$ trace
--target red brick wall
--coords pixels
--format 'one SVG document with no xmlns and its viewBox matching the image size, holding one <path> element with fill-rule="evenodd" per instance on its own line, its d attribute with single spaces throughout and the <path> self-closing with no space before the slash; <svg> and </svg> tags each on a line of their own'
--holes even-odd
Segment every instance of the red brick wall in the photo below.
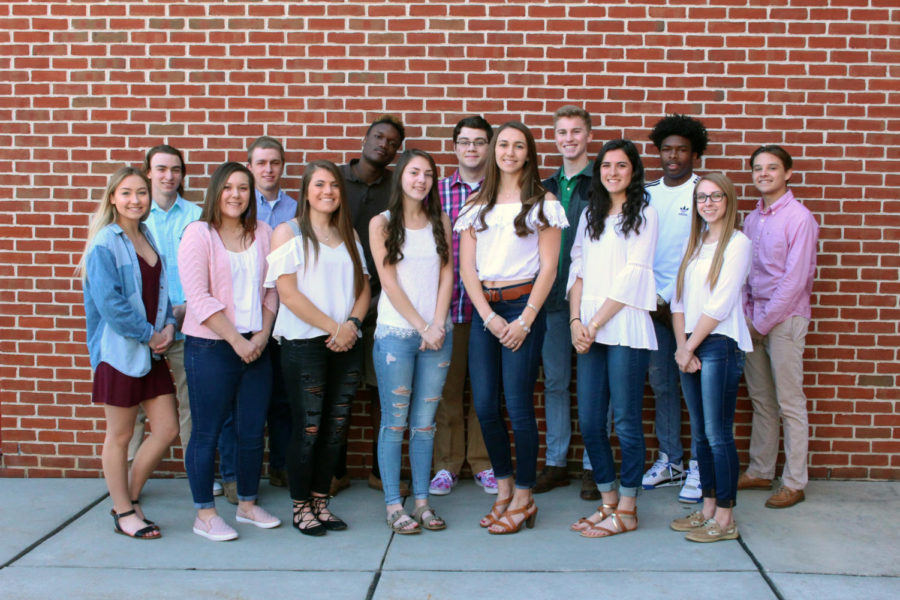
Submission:
<svg viewBox="0 0 900 600">
<path fill-rule="evenodd" d="M 535 130 L 545 174 L 557 166 L 550 114 L 563 103 L 582 103 L 594 116 L 594 153 L 605 139 L 624 135 L 642 143 L 651 177 L 658 176 L 658 161 L 646 138 L 650 127 L 664 113 L 678 111 L 701 117 L 711 132 L 711 145 L 698 170 L 724 170 L 738 183 L 744 211 L 753 205 L 745 157 L 760 143 L 782 143 L 796 156 L 793 190 L 816 215 L 822 227 L 813 313 L 805 364 L 811 427 L 811 476 L 896 479 L 900 470 L 900 419 L 897 415 L 900 222 L 900 11 L 895 0 L 659 0 L 644 2 L 389 1 L 259 2 L 71 2 L 7 0 L 0 7 L 0 373 L 2 380 L 2 474 L 13 476 L 98 476 L 103 435 L 102 409 L 90 405 L 90 372 L 84 339 L 80 284 L 73 276 L 92 209 L 109 173 L 123 163 L 138 163 L 147 147 L 166 141 L 187 151 L 189 199 L 198 200 L 212 170 L 225 159 L 242 160 L 249 140 L 264 133 L 282 138 L 288 150 L 287 190 L 296 191 L 301 163 L 316 157 L 344 161 L 358 153 L 366 124 L 384 112 L 398 113 L 409 126 L 407 144 L 433 152 L 447 175 L 453 164 L 449 135 L 460 116 L 482 112 L 493 124 L 519 118 Z M 744 461 L 749 433 L 749 402 L 742 395 L 736 429 Z M 371 430 L 355 427 L 351 462 L 365 464 Z M 177 450 L 162 469 L 180 471 Z M 651 399 L 644 417 L 651 433 Z"/>
</svg>

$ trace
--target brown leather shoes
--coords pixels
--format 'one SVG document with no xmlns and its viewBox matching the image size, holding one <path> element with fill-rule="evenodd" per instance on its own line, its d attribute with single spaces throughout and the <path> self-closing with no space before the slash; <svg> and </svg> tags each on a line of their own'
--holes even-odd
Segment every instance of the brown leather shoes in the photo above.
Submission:
<svg viewBox="0 0 900 600">
<path fill-rule="evenodd" d="M 542 493 L 550 491 L 555 488 L 565 486 L 570 484 L 569 475 L 568 471 L 566 467 L 546 466 L 537 477 L 536 484 L 533 490 L 534 493 Z"/>
<path fill-rule="evenodd" d="M 737 490 L 752 489 L 759 489 L 770 490 L 772 487 L 772 480 L 770 479 L 759 478 L 748 476 L 746 472 L 745 472 L 740 475 L 737 485 Z"/>
<path fill-rule="evenodd" d="M 806 499 L 805 494 L 803 490 L 795 490 L 786 486 L 782 486 L 766 501 L 765 506 L 769 508 L 785 508 L 790 507 Z"/>
<path fill-rule="evenodd" d="M 580 493 L 581 500 L 596 501 L 601 498 L 601 494 L 597 488 L 597 486 L 593 479 L 593 470 L 584 470 L 582 474 L 582 483 Z"/>
</svg>

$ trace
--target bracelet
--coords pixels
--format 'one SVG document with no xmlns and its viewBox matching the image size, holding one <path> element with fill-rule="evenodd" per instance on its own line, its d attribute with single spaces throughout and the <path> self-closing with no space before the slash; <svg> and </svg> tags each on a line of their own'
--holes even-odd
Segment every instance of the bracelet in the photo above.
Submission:
<svg viewBox="0 0 900 600">
<path fill-rule="evenodd" d="M 530 302 L 526 302 L 526 308 L 530 308 L 531 309 L 537 314 L 539 311 L 537 307 L 531 303 Z"/>
<path fill-rule="evenodd" d="M 520 315 L 517 320 L 518 322 L 522 328 L 526 333 L 530 333 L 531 329 L 526 324 L 524 320 L 522 315 Z"/>
<path fill-rule="evenodd" d="M 487 331 L 487 326 L 490 321 L 495 317 L 497 316 L 495 312 L 492 311 L 486 319 L 484 320 L 483 325 L 484 330 Z"/>
<path fill-rule="evenodd" d="M 430 323 L 426 324 L 422 331 L 422 335 L 423 334 L 429 329 L 430 325 Z"/>
<path fill-rule="evenodd" d="M 589 325 L 595 329 L 595 330 L 599 330 L 600 326 L 595 321 L 591 320 Z"/>
<path fill-rule="evenodd" d="M 570 327 L 572 323 L 576 321 L 581 321 L 580 317 L 577 317 L 577 316 L 570 319 L 569 323 Z"/>
<path fill-rule="evenodd" d="M 338 326 L 335 333 L 334 332 L 333 338 L 336 338 L 339 334 L 341 327 L 342 323 L 338 323 Z"/>
</svg>

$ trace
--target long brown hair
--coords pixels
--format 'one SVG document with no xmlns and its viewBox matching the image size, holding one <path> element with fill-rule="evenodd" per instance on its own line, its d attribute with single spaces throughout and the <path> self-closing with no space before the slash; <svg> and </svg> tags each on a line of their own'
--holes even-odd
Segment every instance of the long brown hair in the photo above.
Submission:
<svg viewBox="0 0 900 600">
<path fill-rule="evenodd" d="M 350 256 L 354 271 L 354 294 L 357 299 L 362 292 L 365 282 L 361 259 L 357 248 L 355 232 L 351 223 L 349 209 L 346 205 L 346 188 L 343 176 L 337 166 L 329 160 L 314 160 L 307 164 L 302 177 L 296 216 L 300 231 L 304 238 L 305 242 L 304 252 L 306 257 L 310 256 L 309 247 L 313 250 L 314 261 L 318 260 L 320 247 L 320 243 L 312 226 L 310 216 L 311 208 L 309 202 L 309 187 L 316 170 L 324 170 L 331 174 L 337 183 L 339 199 L 338 207 L 330 216 L 330 225 L 336 228 Z"/>
<path fill-rule="evenodd" d="M 714 172 L 701 177 L 695 186 L 695 192 L 700 183 L 704 181 L 709 181 L 718 187 L 725 194 L 726 210 L 724 218 L 724 225 L 707 277 L 707 281 L 711 290 L 715 287 L 723 264 L 725 251 L 736 227 L 737 211 L 736 193 L 734 185 L 728 177 L 720 172 Z M 676 278 L 676 298 L 682 298 L 686 270 L 689 263 L 699 251 L 706 225 L 699 213 L 695 197 L 692 201 L 691 234 Z"/>
<path fill-rule="evenodd" d="M 236 162 L 226 162 L 219 166 L 213 174 L 207 189 L 202 212 L 199 220 L 207 223 L 217 230 L 222 224 L 221 216 L 220 199 L 224 192 L 225 186 L 230 176 L 236 172 L 244 173 L 248 178 L 250 193 L 250 199 L 248 206 L 240 216 L 240 222 L 243 229 L 242 238 L 255 239 L 257 207 L 257 201 L 255 195 L 255 180 L 251 171 L 245 166 Z"/>
<path fill-rule="evenodd" d="M 87 277 L 86 264 L 88 251 L 94 238 L 106 226 L 116 221 L 117 210 L 112 203 L 112 198 L 116 190 L 128 176 L 139 176 L 146 185 L 149 194 L 152 186 L 147 176 L 140 169 L 129 166 L 122 166 L 110 176 L 106 188 L 95 212 L 91 218 L 84 251 L 75 271 L 84 281 Z M 149 214 L 149 206 L 148 211 L 144 216 L 144 220 Z"/>
<path fill-rule="evenodd" d="M 496 204 L 500 180 L 500 170 L 496 162 L 496 145 L 501 133 L 506 129 L 511 128 L 521 132 L 526 139 L 527 157 L 519 176 L 520 200 L 522 208 L 514 220 L 516 235 L 523 238 L 533 232 L 526 226 L 526 217 L 534 205 L 538 205 L 538 221 L 544 227 L 550 226 L 543 210 L 544 198 L 547 192 L 541 183 L 537 162 L 536 144 L 530 131 L 523 123 L 516 121 L 509 121 L 500 126 L 493 137 L 489 146 L 486 162 L 487 167 L 484 182 L 467 204 L 482 203 L 478 218 L 480 226 L 476 231 L 483 231 L 487 228 L 485 216 Z M 476 206 L 470 206 L 468 210 L 477 210 Z"/>
<path fill-rule="evenodd" d="M 388 204 L 389 218 L 386 230 L 385 246 L 387 251 L 383 264 L 397 264 L 403 257 L 402 247 L 405 241 L 405 227 L 403 211 L 403 198 L 402 179 L 404 171 L 413 158 L 419 157 L 423 158 L 428 162 L 433 174 L 433 182 L 423 203 L 423 210 L 431 225 L 437 252 L 443 266 L 450 261 L 449 248 L 446 240 L 442 217 L 442 211 L 437 182 L 437 170 L 434 160 L 427 152 L 416 149 L 408 149 L 402 154 L 395 167 Z"/>
</svg>

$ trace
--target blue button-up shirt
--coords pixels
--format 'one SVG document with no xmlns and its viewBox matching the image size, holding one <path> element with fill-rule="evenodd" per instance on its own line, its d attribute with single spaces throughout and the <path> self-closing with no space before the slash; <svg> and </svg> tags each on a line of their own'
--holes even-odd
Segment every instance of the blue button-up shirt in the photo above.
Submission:
<svg viewBox="0 0 900 600">
<path fill-rule="evenodd" d="M 297 202 L 282 190 L 280 188 L 274 204 L 270 207 L 264 195 L 258 190 L 256 190 L 257 204 L 257 220 L 266 222 L 273 230 L 279 225 L 295 217 L 297 212 Z"/>
<path fill-rule="evenodd" d="M 145 222 L 158 246 L 160 252 L 166 260 L 166 274 L 169 286 L 169 298 L 174 306 L 184 304 L 185 298 L 179 275 L 177 260 L 178 247 L 183 233 L 188 224 L 199 219 L 203 209 L 179 196 L 168 211 L 164 210 L 154 201 L 151 205 L 150 214 Z"/>
</svg>

